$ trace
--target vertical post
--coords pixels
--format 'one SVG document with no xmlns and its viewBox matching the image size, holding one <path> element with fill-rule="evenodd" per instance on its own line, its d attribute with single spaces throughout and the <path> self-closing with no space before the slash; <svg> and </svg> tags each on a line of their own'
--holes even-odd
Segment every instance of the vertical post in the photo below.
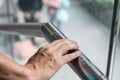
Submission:
<svg viewBox="0 0 120 80">
<path fill-rule="evenodd" d="M 12 21 L 11 20 L 10 17 L 11 19 L 10 10 L 10 6 L 9 2 L 11 1 L 7 0 L 6 1 L 6 10 L 7 14 L 6 12 L 8 23 Z M 13 51 L 13 47 L 12 47 L 14 40 L 13 41 L 13 36 L 12 35 L 8 35 L 11 36 L 9 38 L 11 46 L 10 47 L 10 54 L 13 59 L 15 59 Z"/>
<path fill-rule="evenodd" d="M 115 53 L 116 46 L 117 36 L 118 38 L 117 33 L 117 28 L 119 27 L 118 24 L 118 16 L 117 18 L 118 12 L 117 14 L 118 10 L 118 4 L 119 0 L 114 0 L 114 4 L 113 15 L 112 20 L 111 31 L 110 38 L 109 49 L 108 58 L 107 67 L 106 76 L 109 77 L 110 80 L 112 80 L 113 69 L 114 67 Z"/>
<path fill-rule="evenodd" d="M 10 10 L 9 6 L 10 8 L 9 4 L 9 0 L 6 0 L 6 10 L 7 14 L 6 12 L 8 22 L 10 22 Z"/>
</svg>

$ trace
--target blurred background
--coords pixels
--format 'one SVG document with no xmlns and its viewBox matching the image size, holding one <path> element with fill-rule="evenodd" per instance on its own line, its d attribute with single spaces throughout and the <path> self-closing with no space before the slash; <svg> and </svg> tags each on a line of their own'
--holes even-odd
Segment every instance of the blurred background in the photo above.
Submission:
<svg viewBox="0 0 120 80">
<path fill-rule="evenodd" d="M 0 24 L 5 23 L 37 23 L 50 22 L 54 24 L 69 38 L 78 42 L 80 48 L 91 61 L 105 74 L 106 74 L 109 49 L 110 41 L 110 37 L 112 21 L 113 14 L 114 0 L 54 0 L 57 2 L 51 2 L 49 5 L 46 1 L 48 0 L 0 0 Z M 25 64 L 28 59 L 37 51 L 39 47 L 46 45 L 48 43 L 43 36 L 38 37 L 19 35 L 12 35 L 1 32 L 0 33 L 0 53 L 3 53 L 17 62 L 21 64 Z M 115 37 L 117 37 L 115 48 L 115 56 L 113 69 L 112 76 L 111 80 L 119 80 L 120 78 L 120 49 L 120 34 L 119 34 Z M 78 76 L 74 73 L 70 67 L 67 64 L 61 68 L 55 76 L 53 76 L 51 80 L 80 80 Z M 118 7 L 118 20 L 119 18 L 119 11 L 120 7 Z"/>
</svg>

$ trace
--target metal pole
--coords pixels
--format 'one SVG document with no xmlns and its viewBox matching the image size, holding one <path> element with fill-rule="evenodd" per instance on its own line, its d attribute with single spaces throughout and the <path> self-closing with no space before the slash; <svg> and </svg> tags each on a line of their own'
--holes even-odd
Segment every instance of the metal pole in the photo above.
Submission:
<svg viewBox="0 0 120 80">
<path fill-rule="evenodd" d="M 8 34 L 12 34 L 23 35 L 34 36 L 38 37 L 42 37 L 42 34 L 40 33 L 42 33 L 40 29 L 42 28 L 40 27 L 44 24 L 42 23 L 27 23 L 23 24 L 19 23 L 11 23 L 7 24 L 0 24 L 0 32 Z"/>
<path fill-rule="evenodd" d="M 6 9 L 8 22 L 10 22 L 10 8 L 9 10 L 10 5 L 9 4 L 9 0 L 6 0 Z"/>
<path fill-rule="evenodd" d="M 114 67 L 115 53 L 116 45 L 117 35 L 116 37 L 117 33 L 118 21 L 118 16 L 117 18 L 118 13 L 117 15 L 118 8 L 118 4 L 119 0 L 115 0 L 114 3 L 113 16 L 112 20 L 111 33 L 110 38 L 109 49 L 108 58 L 107 67 L 106 76 L 110 78 L 110 80 L 112 79 L 113 67 Z"/>
</svg>

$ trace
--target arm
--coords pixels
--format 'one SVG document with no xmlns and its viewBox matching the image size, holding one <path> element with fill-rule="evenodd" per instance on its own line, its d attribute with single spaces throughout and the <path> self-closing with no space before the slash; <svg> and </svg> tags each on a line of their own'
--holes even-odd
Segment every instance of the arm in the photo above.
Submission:
<svg viewBox="0 0 120 80">
<path fill-rule="evenodd" d="M 16 63 L 6 57 L 2 55 L 0 55 L 0 60 L 1 58 L 0 65 L 0 77 L 4 79 L 11 80 L 49 80 L 63 65 L 68 62 L 76 58 L 80 55 L 80 52 L 78 51 L 73 52 L 70 54 L 64 54 L 66 53 L 70 50 L 76 50 L 78 49 L 78 45 L 74 42 L 69 40 L 64 39 L 55 41 L 54 42 L 39 49 L 36 54 L 31 57 L 25 65 L 23 65 L 23 66 Z"/>
<path fill-rule="evenodd" d="M 10 59 L 4 55 L 2 54 L 0 54 L 0 80 L 4 79 L 2 80 L 6 79 L 4 80 L 27 80 L 27 75 L 28 77 L 27 73 L 28 73 L 26 68 L 22 65 L 18 64 L 11 59 Z"/>
</svg>

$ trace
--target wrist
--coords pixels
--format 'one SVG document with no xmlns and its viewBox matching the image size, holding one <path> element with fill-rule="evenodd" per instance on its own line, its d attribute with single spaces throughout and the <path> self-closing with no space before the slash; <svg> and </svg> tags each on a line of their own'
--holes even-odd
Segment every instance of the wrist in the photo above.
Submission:
<svg viewBox="0 0 120 80">
<path fill-rule="evenodd" d="M 29 65 L 25 65 L 24 67 L 25 71 L 24 69 L 24 75 L 26 80 L 34 80 L 34 74 L 33 76 L 34 73 Z"/>
<path fill-rule="evenodd" d="M 27 69 L 26 74 L 26 79 L 29 80 L 49 80 L 47 76 L 44 75 L 44 72 L 40 72 L 43 70 L 39 70 L 37 67 L 36 65 L 35 67 L 35 64 L 28 63 L 25 65 L 26 71 Z"/>
</svg>

